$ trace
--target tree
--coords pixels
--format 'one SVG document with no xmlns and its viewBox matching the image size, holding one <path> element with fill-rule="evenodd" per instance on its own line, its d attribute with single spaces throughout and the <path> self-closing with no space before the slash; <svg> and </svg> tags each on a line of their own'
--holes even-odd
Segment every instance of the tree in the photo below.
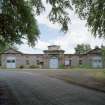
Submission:
<svg viewBox="0 0 105 105">
<path fill-rule="evenodd" d="M 94 36 L 105 37 L 105 0 L 72 0 L 72 2 L 75 8 L 76 13 L 78 14 L 81 19 L 83 19 L 87 20 L 87 25 L 92 32 Z"/>
<path fill-rule="evenodd" d="M 0 53 L 1 53 L 10 48 L 17 49 L 15 50 L 19 49 L 15 46 L 17 45 L 12 45 L 7 43 L 3 44 L 0 44 Z"/>
<path fill-rule="evenodd" d="M 28 38 L 28 42 L 32 45 L 34 45 L 34 41 L 35 41 L 39 33 L 38 27 L 36 23 L 36 21 L 33 14 L 32 15 L 32 10 L 30 6 L 27 5 L 29 4 L 25 2 L 27 1 L 21 0 L 2 0 L 1 10 L 0 19 L 0 44 L 5 44 L 7 43 L 12 44 L 16 43 L 20 44 L 22 43 L 21 39 L 24 38 Z"/>
<path fill-rule="evenodd" d="M 39 14 L 45 10 L 45 7 L 43 5 L 42 0 L 0 0 L 0 44 L 4 44 L 9 43 L 13 44 L 15 43 L 20 44 L 22 43 L 22 39 L 28 39 L 28 44 L 32 46 L 36 45 L 35 44 L 35 40 L 36 42 L 39 35 L 39 32 L 36 19 L 35 18 L 36 15 L 41 15 Z M 66 9 L 72 9 L 72 6 L 71 8 L 69 0 L 46 0 L 46 3 L 50 4 L 52 7 L 52 9 L 49 15 L 49 20 L 55 23 L 56 22 L 62 25 L 62 29 L 63 31 L 67 31 L 68 29 L 68 23 L 70 20 L 70 19 L 67 12 L 66 13 Z"/>
<path fill-rule="evenodd" d="M 0 44 L 3 43 L 5 44 L 5 42 L 8 43 L 16 43 L 21 44 L 23 38 L 28 39 L 28 44 L 32 46 L 36 45 L 35 44 L 35 42 L 39 36 L 39 32 L 36 19 L 35 18 L 36 16 L 41 14 L 45 9 L 44 4 L 43 6 L 42 0 L 0 0 Z M 49 14 L 49 20 L 54 23 L 58 23 L 62 25 L 61 31 L 62 29 L 65 33 L 68 29 L 68 25 L 70 21 L 69 12 L 68 14 L 67 10 L 72 10 L 74 9 L 81 19 L 83 19 L 87 20 L 87 25 L 94 35 L 94 36 L 105 37 L 105 0 L 45 0 L 46 2 L 46 3 L 50 4 L 52 8 Z"/>
<path fill-rule="evenodd" d="M 78 54 L 84 54 L 89 51 L 91 50 L 91 49 L 90 45 L 86 44 L 78 44 L 75 49 L 75 53 Z"/>
<path fill-rule="evenodd" d="M 2 44 L 0 44 L 0 53 L 4 52 L 5 49 L 8 49 L 9 47 L 8 45 L 5 44 L 5 45 Z M 5 45 L 6 45 L 6 46 Z"/>
</svg>

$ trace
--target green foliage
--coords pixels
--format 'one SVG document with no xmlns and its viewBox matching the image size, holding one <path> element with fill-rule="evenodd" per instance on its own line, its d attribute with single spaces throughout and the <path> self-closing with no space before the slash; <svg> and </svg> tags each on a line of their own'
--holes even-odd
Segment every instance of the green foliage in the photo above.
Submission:
<svg viewBox="0 0 105 105">
<path fill-rule="evenodd" d="M 68 14 L 66 10 L 68 9 L 72 10 L 72 7 L 69 0 L 46 0 L 48 4 L 49 3 L 52 7 L 51 11 L 49 15 L 49 20 L 53 22 L 53 23 L 57 23 L 56 22 L 62 25 L 62 29 L 63 31 L 67 31 L 68 29 L 68 22 L 70 22 L 69 14 Z"/>
<path fill-rule="evenodd" d="M 27 39 L 29 45 L 34 46 L 36 41 L 37 41 L 38 35 L 39 37 L 39 32 L 37 24 L 36 19 L 35 20 L 36 15 L 40 15 L 45 9 L 44 4 L 43 6 L 42 0 L 3 0 L 1 1 L 0 2 L 0 36 L 0 44 L 10 43 L 14 44 L 15 43 L 20 44 L 22 43 L 22 39 Z M 51 11 L 49 15 L 49 20 L 53 22 L 53 23 L 57 23 L 56 22 L 62 25 L 62 29 L 63 31 L 67 31 L 68 29 L 68 23 L 70 20 L 70 19 L 67 12 L 66 13 L 66 9 L 72 9 L 71 5 L 70 4 L 69 0 L 46 0 L 46 3 L 50 4 L 52 8 Z"/>
<path fill-rule="evenodd" d="M 78 44 L 75 49 L 76 54 L 83 54 L 91 50 L 91 49 L 90 45 L 86 44 Z"/>
<path fill-rule="evenodd" d="M 72 0 L 72 2 L 75 7 L 76 12 L 79 16 L 81 19 L 85 19 L 87 20 L 87 24 L 89 28 L 92 32 L 94 35 L 94 36 L 105 37 L 105 0 Z"/>
<path fill-rule="evenodd" d="M 20 67 L 18 68 L 23 69 L 24 67 L 24 65 L 20 65 Z"/>
<path fill-rule="evenodd" d="M 59 67 L 60 69 L 64 69 L 65 67 L 65 65 L 64 64 L 60 64 Z"/>
<path fill-rule="evenodd" d="M 34 46 L 39 36 L 39 32 L 36 19 L 34 18 L 38 15 L 39 15 L 46 9 L 43 4 L 42 0 L 0 0 L 0 44 L 3 44 L 8 43 L 12 44 L 17 43 L 15 44 L 20 44 L 22 43 L 22 39 L 27 39 L 29 45 Z M 45 0 L 45 2 L 51 6 L 51 10 L 48 16 L 50 21 L 54 23 L 58 23 L 62 26 L 61 28 L 65 33 L 68 29 L 68 25 L 70 21 L 69 13 L 66 11 L 70 10 L 73 10 L 73 7 L 75 7 L 75 10 L 81 19 L 85 19 L 87 20 L 87 24 L 89 28 L 93 32 L 94 36 L 105 37 L 105 0 L 64 0 Z"/>
<path fill-rule="evenodd" d="M 81 68 L 92 68 L 91 65 L 87 64 L 82 64 L 77 67 Z"/>
<path fill-rule="evenodd" d="M 28 68 L 39 68 L 38 65 L 32 65 Z"/>
<path fill-rule="evenodd" d="M 0 46 L 0 53 L 1 53 L 10 48 L 17 49 L 15 50 L 19 49 L 14 45 L 13 45 L 6 43 L 1 43 Z"/>
<path fill-rule="evenodd" d="M 4 52 L 5 50 L 9 48 L 9 45 L 5 43 L 6 44 L 1 43 L 3 44 L 0 44 L 0 53 Z"/>
<path fill-rule="evenodd" d="M 27 38 L 29 43 L 29 44 L 34 45 L 36 40 L 37 40 L 37 36 L 39 35 L 39 32 L 37 24 L 33 14 L 32 11 L 31 7 L 25 2 L 27 1 L 21 0 L 3 0 L 2 5 L 2 7 L 0 8 L 2 11 L 2 13 L 0 15 L 0 43 L 6 43 L 4 42 L 13 44 L 16 43 L 20 44 L 22 43 L 21 39 Z"/>
</svg>

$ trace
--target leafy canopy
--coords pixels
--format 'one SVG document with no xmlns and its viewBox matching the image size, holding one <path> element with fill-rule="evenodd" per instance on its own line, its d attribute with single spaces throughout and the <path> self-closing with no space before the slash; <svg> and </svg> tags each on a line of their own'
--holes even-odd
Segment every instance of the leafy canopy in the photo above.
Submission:
<svg viewBox="0 0 105 105">
<path fill-rule="evenodd" d="M 24 38 L 28 38 L 28 42 L 32 45 L 34 45 L 34 41 L 36 40 L 38 35 L 39 35 L 39 32 L 37 24 L 35 19 L 32 13 L 32 10 L 30 5 L 29 7 L 27 2 L 26 4 L 26 1 L 22 0 L 3 0 L 2 3 L 1 9 L 2 11 L 0 15 L 0 44 L 10 43 L 12 44 L 16 43 L 20 44 L 22 43 L 21 39 Z"/>
<path fill-rule="evenodd" d="M 87 25 L 92 32 L 94 36 L 103 37 L 105 37 L 105 0 L 72 0 L 72 2 L 75 8 L 76 13 L 78 14 L 81 19 L 86 19 L 87 21 Z"/>
<path fill-rule="evenodd" d="M 78 44 L 75 48 L 75 53 L 78 54 L 84 54 L 89 51 L 91 50 L 91 48 L 89 44 Z"/>
<path fill-rule="evenodd" d="M 36 42 L 40 32 L 39 32 L 36 19 L 35 18 L 36 16 L 41 14 L 46 9 L 44 6 L 42 2 L 42 0 L 0 0 L 0 44 L 10 43 L 12 44 L 16 43 L 20 44 L 22 43 L 22 39 L 28 39 L 28 44 L 32 46 L 34 46 Z M 74 7 L 75 12 L 78 14 L 81 19 L 86 19 L 88 27 L 89 27 L 94 35 L 94 36 L 105 37 L 105 0 L 45 0 L 47 4 L 51 5 L 51 10 L 49 14 L 49 20 L 54 23 L 58 23 L 62 25 L 61 31 L 62 29 L 65 33 L 68 29 L 68 25 L 70 21 L 68 10 L 73 10 Z"/>
<path fill-rule="evenodd" d="M 0 17 L 0 44 L 4 44 L 9 43 L 13 44 L 15 43 L 20 44 L 22 43 L 22 39 L 28 39 L 28 44 L 32 46 L 36 45 L 35 44 L 35 40 L 36 42 L 39 35 L 39 32 L 37 24 L 35 17 L 37 15 L 41 15 L 39 14 L 45 10 L 45 8 L 41 0 L 1 0 L 0 3 L 0 12 L 1 10 Z M 68 23 L 70 20 L 70 19 L 66 10 L 68 8 L 72 9 L 70 5 L 70 4 L 69 0 L 46 0 L 46 3 L 50 4 L 52 7 L 52 9 L 49 15 L 49 20 L 55 23 L 56 22 L 57 22 L 62 25 L 62 29 L 63 31 L 67 31 L 68 29 Z"/>
</svg>

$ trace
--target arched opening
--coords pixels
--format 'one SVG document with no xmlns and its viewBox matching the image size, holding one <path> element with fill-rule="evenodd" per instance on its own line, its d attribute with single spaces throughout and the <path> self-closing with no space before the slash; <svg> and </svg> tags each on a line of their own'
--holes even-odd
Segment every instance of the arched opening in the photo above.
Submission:
<svg viewBox="0 0 105 105">
<path fill-rule="evenodd" d="M 49 60 L 49 68 L 54 69 L 55 69 L 59 67 L 59 62 L 57 57 L 51 57 Z"/>
</svg>

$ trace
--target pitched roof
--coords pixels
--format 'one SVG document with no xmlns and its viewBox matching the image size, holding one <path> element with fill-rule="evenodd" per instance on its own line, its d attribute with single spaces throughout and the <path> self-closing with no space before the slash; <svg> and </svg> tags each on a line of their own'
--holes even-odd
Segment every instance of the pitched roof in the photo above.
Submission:
<svg viewBox="0 0 105 105">
<path fill-rule="evenodd" d="M 0 54 L 24 54 L 22 52 L 15 50 L 17 49 L 10 48 L 8 49 L 7 49 L 2 53 Z M 12 53 L 12 51 L 13 51 L 13 52 Z"/>
<path fill-rule="evenodd" d="M 91 50 L 86 53 L 88 54 L 101 54 L 101 48 L 97 47 L 96 48 Z"/>
</svg>

